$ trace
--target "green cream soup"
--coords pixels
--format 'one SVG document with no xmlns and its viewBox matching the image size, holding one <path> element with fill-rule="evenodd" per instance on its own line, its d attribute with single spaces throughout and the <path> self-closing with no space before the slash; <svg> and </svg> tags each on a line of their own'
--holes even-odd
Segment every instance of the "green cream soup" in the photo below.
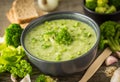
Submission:
<svg viewBox="0 0 120 82">
<path fill-rule="evenodd" d="M 88 25 L 82 22 L 74 20 L 66 19 L 61 19 L 59 20 L 48 21 L 36 27 L 29 31 L 27 35 L 25 37 L 25 46 L 28 51 L 33 55 L 38 58 L 41 59 L 48 61 L 64 61 L 73 59 L 78 57 L 82 55 L 92 48 L 96 41 L 96 35 L 93 29 Z"/>
</svg>

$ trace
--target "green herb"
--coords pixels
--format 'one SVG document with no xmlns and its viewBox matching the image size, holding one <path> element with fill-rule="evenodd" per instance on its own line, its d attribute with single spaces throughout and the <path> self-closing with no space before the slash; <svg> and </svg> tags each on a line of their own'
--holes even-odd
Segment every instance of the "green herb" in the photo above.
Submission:
<svg viewBox="0 0 120 82">
<path fill-rule="evenodd" d="M 55 37 L 55 41 L 60 44 L 68 45 L 72 43 L 73 42 L 73 38 L 69 32 L 68 32 L 67 28 L 61 28 L 59 32 L 57 33 L 56 33 Z"/>
<path fill-rule="evenodd" d="M 44 49 L 49 47 L 52 45 L 49 43 L 51 40 L 51 39 L 55 41 L 59 44 L 61 44 L 68 45 L 72 43 L 73 39 L 73 38 L 68 31 L 66 27 L 61 28 L 57 29 L 56 29 L 45 32 L 42 36 L 43 40 L 44 38 L 45 43 L 42 44 L 42 46 Z M 57 26 L 57 28 L 58 28 L 58 27 Z"/>
</svg>

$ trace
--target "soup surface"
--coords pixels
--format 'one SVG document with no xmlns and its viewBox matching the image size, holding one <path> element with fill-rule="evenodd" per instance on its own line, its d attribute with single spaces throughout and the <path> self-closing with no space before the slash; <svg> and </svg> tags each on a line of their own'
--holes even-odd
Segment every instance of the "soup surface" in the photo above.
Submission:
<svg viewBox="0 0 120 82">
<path fill-rule="evenodd" d="M 74 20 L 68 19 L 58 19 L 60 20 L 56 20 L 48 21 L 36 27 L 29 31 L 25 37 L 25 46 L 28 51 L 33 55 L 38 58 L 48 61 L 65 61 L 73 59 L 78 57 L 82 55 L 88 51 L 95 44 L 96 40 L 96 35 L 93 29 L 88 25 L 82 22 Z"/>
</svg>

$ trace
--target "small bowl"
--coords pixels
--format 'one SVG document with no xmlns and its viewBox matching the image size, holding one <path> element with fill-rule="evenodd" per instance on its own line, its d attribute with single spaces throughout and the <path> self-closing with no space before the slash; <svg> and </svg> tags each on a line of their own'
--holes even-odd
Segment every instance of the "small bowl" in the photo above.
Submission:
<svg viewBox="0 0 120 82">
<path fill-rule="evenodd" d="M 26 53 L 26 54 L 31 62 L 37 67 L 39 68 L 39 70 L 46 74 L 52 75 L 55 76 L 64 76 L 73 74 L 78 73 L 88 68 L 88 66 L 92 63 L 96 56 L 97 50 L 98 45 L 100 36 L 100 31 L 98 25 L 90 18 L 86 16 L 79 13 L 73 12 L 55 12 L 57 13 L 53 13 L 42 16 L 31 22 L 24 30 L 21 36 L 21 43 Z M 30 53 L 25 46 L 25 45 L 24 41 L 25 37 L 29 31 L 30 30 L 35 27 L 45 22 L 46 21 L 55 20 L 57 19 L 72 19 L 76 20 L 81 21 L 91 26 L 91 28 L 95 31 L 97 39 L 94 45 L 88 52 L 81 56 L 77 58 L 71 60 L 56 62 L 43 60 L 36 57 L 31 54 Z"/>
<path fill-rule="evenodd" d="M 117 11 L 113 13 L 109 14 L 102 14 L 96 13 L 96 12 L 89 9 L 85 6 L 85 0 L 83 2 L 83 6 L 84 14 L 88 16 L 98 23 L 98 25 L 101 25 L 103 22 L 111 20 L 112 21 L 119 21 L 120 19 L 120 10 Z"/>
</svg>

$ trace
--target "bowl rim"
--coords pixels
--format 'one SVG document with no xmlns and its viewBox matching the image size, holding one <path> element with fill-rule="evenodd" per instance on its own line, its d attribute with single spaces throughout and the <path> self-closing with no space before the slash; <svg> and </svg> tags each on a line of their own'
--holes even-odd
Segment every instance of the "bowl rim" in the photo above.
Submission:
<svg viewBox="0 0 120 82">
<path fill-rule="evenodd" d="M 85 0 L 83 2 L 83 3 L 82 7 L 87 11 L 93 14 L 97 15 L 110 16 L 118 14 L 120 14 L 120 10 L 117 10 L 116 12 L 108 14 L 101 14 L 94 11 L 93 11 L 85 6 Z"/>
<path fill-rule="evenodd" d="M 95 21 L 89 17 L 78 12 L 66 11 L 60 12 L 62 11 L 58 12 L 53 12 L 39 17 L 29 23 L 23 31 L 21 35 L 20 41 L 22 46 L 23 47 L 25 51 L 27 56 L 29 56 L 38 61 L 49 63 L 55 63 L 53 64 L 61 63 L 65 62 L 63 63 L 68 62 L 72 61 L 70 62 L 72 62 L 76 60 L 77 59 L 82 58 L 88 54 L 86 53 L 89 53 L 93 51 L 94 51 L 94 50 L 98 44 L 100 39 L 100 31 L 99 27 Z M 83 17 L 84 17 L 89 20 L 91 24 L 94 24 L 94 28 L 95 26 L 97 31 L 98 37 L 96 35 L 96 41 L 91 49 L 89 49 L 89 51 L 80 56 L 79 57 L 68 60 L 62 61 L 50 61 L 38 58 L 31 54 L 26 48 L 24 43 L 24 39 L 26 34 L 25 32 L 26 32 L 30 29 L 31 25 L 35 24 L 35 23 L 39 21 L 37 20 L 41 20 L 45 18 L 43 17 L 48 17 L 52 15 L 56 15 L 57 13 L 58 15 L 61 14 L 72 14 L 79 15 Z"/>
</svg>

